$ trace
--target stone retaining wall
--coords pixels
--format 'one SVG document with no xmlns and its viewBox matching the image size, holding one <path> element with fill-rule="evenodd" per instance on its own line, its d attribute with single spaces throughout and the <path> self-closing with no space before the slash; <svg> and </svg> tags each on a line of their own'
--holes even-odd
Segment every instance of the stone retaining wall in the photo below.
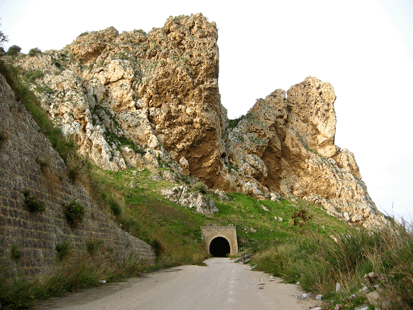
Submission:
<svg viewBox="0 0 413 310">
<path fill-rule="evenodd" d="M 151 247 L 147 244 L 123 231 L 114 220 L 114 216 L 107 210 L 96 205 L 84 187 L 75 181 L 73 185 L 67 177 L 65 164 L 38 126 L 25 106 L 15 100 L 15 95 L 1 74 L 0 77 L 0 135 L 0 174 L 0 266 L 4 265 L 10 275 L 21 273 L 29 275 L 47 275 L 52 271 L 56 261 L 57 253 L 55 249 L 56 244 L 69 240 L 74 250 L 86 250 L 86 243 L 103 241 L 103 247 L 110 250 L 120 259 L 131 256 L 150 262 L 154 261 L 155 255 Z M 67 223 L 64 213 L 65 206 L 74 200 L 83 205 L 86 211 L 81 224 L 74 228 Z M 23 194 L 25 190 L 30 190 L 32 196 L 36 197 L 37 201 L 44 202 L 45 212 L 30 212 L 25 203 Z M 12 258 L 12 247 L 19 249 L 20 259 Z"/>
</svg>

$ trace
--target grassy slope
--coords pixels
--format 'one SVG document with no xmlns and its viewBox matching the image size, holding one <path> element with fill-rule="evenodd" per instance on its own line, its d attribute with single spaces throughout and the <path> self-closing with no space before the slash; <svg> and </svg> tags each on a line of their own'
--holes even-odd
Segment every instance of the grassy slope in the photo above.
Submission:
<svg viewBox="0 0 413 310">
<path fill-rule="evenodd" d="M 160 257 L 159 262 L 168 262 L 167 264 L 197 263 L 208 255 L 202 240 L 200 226 L 212 224 L 219 225 L 225 225 L 232 224 L 236 226 L 240 251 L 253 252 L 265 249 L 272 245 L 297 238 L 308 238 L 310 235 L 308 230 L 293 225 L 292 214 L 297 210 L 305 208 L 314 216 L 310 224 L 311 229 L 320 237 L 327 236 L 345 231 L 347 225 L 326 214 L 320 206 L 298 199 L 294 201 L 285 199 L 275 202 L 267 200 L 261 201 L 239 193 L 232 193 L 228 194 L 230 201 L 222 201 L 212 193 L 207 194 L 213 197 L 216 205 L 220 211 L 212 215 L 199 214 L 192 209 L 182 207 L 165 199 L 160 193 L 161 189 L 171 187 L 175 185 L 166 181 L 157 182 L 150 179 L 150 175 L 157 171 L 131 169 L 119 172 L 113 172 L 95 168 L 93 172 L 93 178 L 105 192 L 104 196 L 116 197 L 122 206 L 123 211 L 118 219 L 125 229 L 153 245 L 157 246 Z M 130 187 L 132 182 L 136 183 L 136 187 Z M 262 206 L 266 207 L 270 211 L 265 211 Z M 277 219 L 283 218 L 282 223 Z"/>
</svg>

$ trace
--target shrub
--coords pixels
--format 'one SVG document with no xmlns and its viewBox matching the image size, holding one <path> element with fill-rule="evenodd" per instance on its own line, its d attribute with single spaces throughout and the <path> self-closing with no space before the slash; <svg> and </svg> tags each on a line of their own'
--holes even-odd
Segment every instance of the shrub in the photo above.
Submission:
<svg viewBox="0 0 413 310">
<path fill-rule="evenodd" d="M 76 154 L 70 154 L 70 156 L 68 156 L 66 160 L 67 170 L 67 175 L 71 182 L 80 181 L 89 174 L 89 168 L 87 160 L 84 159 L 80 157 Z"/>
<path fill-rule="evenodd" d="M 29 195 L 31 194 L 29 190 L 27 190 L 23 192 L 23 194 L 25 199 L 25 203 L 28 208 L 29 208 L 30 212 L 44 212 L 45 210 L 44 202 L 40 202 L 35 199 L 38 199 L 34 196 Z"/>
<path fill-rule="evenodd" d="M 66 220 L 68 224 L 74 227 L 82 223 L 84 214 L 85 214 L 85 210 L 83 206 L 78 203 L 75 199 L 67 205 L 65 207 L 65 214 Z"/>
<path fill-rule="evenodd" d="M 203 194 L 206 194 L 207 189 L 208 189 L 206 185 L 202 182 L 197 182 L 196 184 L 192 186 L 192 189 L 199 192 Z"/>
<path fill-rule="evenodd" d="M 245 116 L 241 116 L 235 119 L 231 119 L 227 120 L 229 121 L 228 128 L 231 129 L 235 128 L 238 124 Z"/>
<path fill-rule="evenodd" d="M 0 277 L 1 278 L 0 285 L 0 309 L 30 309 L 33 303 L 33 296 L 31 296 L 31 291 L 33 283 L 24 278 L 20 277 L 16 277 L 12 279 L 9 279 L 4 275 L 8 273 L 6 271 L 6 267 L 2 267 L 0 271 L 1 272 Z"/>
<path fill-rule="evenodd" d="M 66 240 L 61 243 L 57 243 L 55 247 L 56 252 L 57 250 L 59 260 L 61 260 L 66 256 L 68 255 L 71 249 L 71 245 L 70 241 Z"/>
<path fill-rule="evenodd" d="M 37 48 L 33 48 L 29 50 L 28 56 L 31 56 L 32 57 L 42 53 L 40 49 L 36 47 Z"/>
<path fill-rule="evenodd" d="M 11 248 L 11 255 L 12 259 L 17 260 L 21 257 L 21 253 L 19 247 L 15 244 L 13 244 Z"/>
<path fill-rule="evenodd" d="M 25 75 L 25 77 L 29 83 L 35 83 L 35 80 L 38 79 L 42 78 L 44 74 L 43 73 L 42 71 L 38 70 L 29 70 Z"/>
<path fill-rule="evenodd" d="M 122 210 L 117 201 L 112 198 L 109 201 L 110 208 L 113 214 L 117 217 L 121 216 Z"/>
<path fill-rule="evenodd" d="M 82 33 L 78 36 L 78 38 L 89 34 L 89 32 L 87 31 Z"/>
<path fill-rule="evenodd" d="M 7 54 L 12 55 L 10 56 L 15 56 L 19 54 L 21 50 L 21 48 L 19 46 L 15 45 L 14 45 L 10 47 L 9 48 L 7 52 Z"/>
</svg>

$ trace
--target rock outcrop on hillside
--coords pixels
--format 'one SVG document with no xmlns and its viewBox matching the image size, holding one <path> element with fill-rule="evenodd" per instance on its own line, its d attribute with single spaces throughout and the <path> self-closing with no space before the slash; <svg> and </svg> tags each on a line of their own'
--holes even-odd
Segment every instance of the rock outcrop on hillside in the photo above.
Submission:
<svg viewBox="0 0 413 310">
<path fill-rule="evenodd" d="M 248 114 L 242 118 L 234 128 L 228 130 L 227 140 L 229 161 L 235 167 L 230 174 L 236 182 L 236 190 L 245 191 L 251 190 L 253 195 L 267 197 L 270 192 L 277 192 L 283 195 L 293 195 L 323 205 L 330 214 L 352 223 L 360 222 L 367 226 L 381 225 L 386 222 L 382 214 L 378 212 L 368 193 L 353 154 L 346 149 L 342 150 L 334 144 L 336 125 L 336 117 L 334 109 L 335 94 L 332 85 L 308 76 L 305 81 L 291 87 L 288 91 L 276 90 L 264 99 L 258 100 Z M 247 181 L 253 185 L 246 188 Z"/>
<path fill-rule="evenodd" d="M 322 204 L 330 213 L 350 222 L 360 222 L 367 226 L 381 225 L 386 220 L 377 210 L 369 196 L 352 153 L 335 146 L 336 115 L 334 109 L 335 94 L 332 85 L 311 77 L 285 91 L 276 90 L 265 98 L 257 101 L 248 114 L 237 120 L 228 121 L 226 111 L 221 104 L 218 86 L 219 65 L 217 40 L 218 34 L 215 22 L 210 23 L 202 14 L 188 16 L 170 17 L 162 28 L 152 30 L 148 33 L 138 30 L 120 33 L 113 27 L 81 36 L 60 51 L 51 50 L 34 57 L 20 57 L 14 62 L 25 71 L 26 79 L 40 99 L 44 108 L 55 123 L 60 125 L 66 136 L 74 138 L 81 154 L 86 155 L 96 164 L 104 169 L 121 170 L 129 166 L 150 168 L 167 167 L 175 174 L 177 180 L 185 175 L 193 176 L 211 188 L 246 193 L 262 199 L 292 195 Z"/>
</svg>

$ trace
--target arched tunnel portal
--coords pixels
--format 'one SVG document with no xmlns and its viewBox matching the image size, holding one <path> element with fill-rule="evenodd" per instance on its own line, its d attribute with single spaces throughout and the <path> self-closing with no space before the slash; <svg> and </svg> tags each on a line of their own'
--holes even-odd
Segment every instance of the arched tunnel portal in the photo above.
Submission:
<svg viewBox="0 0 413 310">
<path fill-rule="evenodd" d="M 230 245 L 227 239 L 223 237 L 215 237 L 211 242 L 209 246 L 209 252 L 212 256 L 217 257 L 227 257 L 225 256 L 231 253 Z"/>
<path fill-rule="evenodd" d="M 228 226 L 207 226 L 201 227 L 202 236 L 207 248 L 208 253 L 216 257 L 224 257 L 228 254 L 230 255 L 234 255 L 238 253 L 238 246 L 237 242 L 236 229 L 232 224 Z"/>
</svg>

